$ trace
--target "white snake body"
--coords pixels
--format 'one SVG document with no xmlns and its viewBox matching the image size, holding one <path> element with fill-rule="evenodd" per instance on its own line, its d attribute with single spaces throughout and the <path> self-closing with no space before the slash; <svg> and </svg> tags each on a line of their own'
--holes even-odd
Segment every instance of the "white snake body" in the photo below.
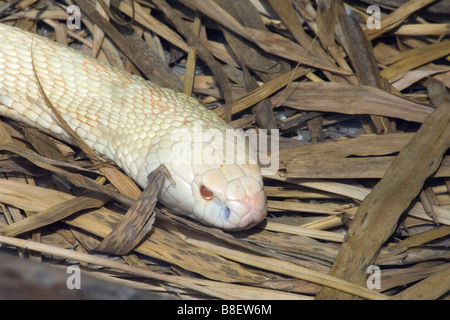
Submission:
<svg viewBox="0 0 450 320">
<path fill-rule="evenodd" d="M 0 23 L 0 115 L 25 123 L 69 143 L 74 143 L 71 137 L 61 126 L 40 92 L 37 77 L 47 97 L 70 127 L 96 152 L 113 161 L 143 188 L 148 184 L 147 175 L 164 162 L 170 174 L 159 195 L 159 200 L 179 213 L 188 215 L 208 225 L 230 230 L 249 228 L 263 220 L 267 212 L 266 200 L 259 166 L 248 161 L 226 161 L 220 157 L 211 161 L 192 161 L 192 157 L 186 157 L 180 161 L 175 153 L 190 147 L 192 155 L 211 143 L 211 138 L 191 139 L 195 128 L 222 134 L 224 141 L 218 144 L 226 145 L 226 130 L 231 128 L 221 119 L 192 98 L 158 86 L 137 76 L 107 65 L 47 39 Z"/>
</svg>

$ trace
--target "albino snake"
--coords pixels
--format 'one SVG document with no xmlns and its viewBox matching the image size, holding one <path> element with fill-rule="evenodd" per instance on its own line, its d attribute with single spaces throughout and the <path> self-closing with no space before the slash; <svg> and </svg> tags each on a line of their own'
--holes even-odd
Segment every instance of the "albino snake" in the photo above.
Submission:
<svg viewBox="0 0 450 320">
<path fill-rule="evenodd" d="M 166 166 L 171 177 L 166 179 L 157 199 L 176 212 L 190 216 L 208 225 L 228 230 L 246 229 L 262 221 L 267 213 L 267 202 L 259 166 L 253 162 L 241 161 L 236 152 L 231 157 L 235 161 L 226 161 L 226 152 L 204 152 L 198 161 L 198 150 L 203 150 L 212 144 L 223 146 L 231 141 L 224 132 L 231 127 L 193 98 L 158 86 L 137 76 L 107 65 L 47 39 L 0 23 L 0 115 L 27 124 L 66 142 L 73 144 L 73 139 L 61 126 L 39 90 L 37 77 L 48 99 L 67 123 L 94 151 L 113 161 L 144 189 L 148 185 L 147 176 L 163 162 Z M 195 128 L 204 132 L 213 132 L 215 136 L 203 134 L 197 139 Z M 249 149 L 245 148 L 244 158 L 249 161 Z M 188 156 L 178 158 L 186 149 Z M 238 135 L 239 141 L 244 135 Z"/>
</svg>

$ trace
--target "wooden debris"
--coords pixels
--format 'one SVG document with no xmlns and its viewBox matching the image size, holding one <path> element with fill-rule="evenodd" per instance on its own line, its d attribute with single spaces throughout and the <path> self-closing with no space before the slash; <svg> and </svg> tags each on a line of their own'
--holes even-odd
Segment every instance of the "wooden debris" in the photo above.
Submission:
<svg viewBox="0 0 450 320">
<path fill-rule="evenodd" d="M 156 170 L 149 175 L 149 184 L 136 201 L 130 208 L 123 218 L 107 236 L 94 248 L 88 248 L 96 251 L 112 253 L 118 255 L 126 255 L 136 247 L 150 231 L 154 223 L 156 214 L 154 210 L 157 200 L 157 195 L 161 188 L 165 177 L 163 166 L 159 166 Z"/>
<path fill-rule="evenodd" d="M 0 299 L 5 300 L 58 300 L 117 299 L 124 300 L 128 299 L 149 300 L 161 300 L 172 299 L 164 293 L 156 293 L 148 292 L 122 284 L 118 284 L 105 277 L 101 278 L 87 272 L 83 275 L 82 290 L 67 290 L 67 287 L 55 285 L 55 283 L 65 283 L 67 280 L 67 271 L 71 271 L 70 266 L 66 268 L 60 268 L 56 266 L 50 266 L 15 257 L 10 254 L 1 253 L 0 258 L 2 262 L 0 269 L 0 274 L 8 274 L 8 279 L 2 277 L 2 281 L 0 281 Z M 42 278 L 43 274 L 48 281 L 37 280 Z M 79 285 L 74 282 L 74 286 Z"/>
<path fill-rule="evenodd" d="M 367 268 L 374 263 L 377 254 L 383 244 L 393 232 L 400 216 L 404 212 L 421 190 L 426 179 L 437 170 L 445 153 L 450 146 L 450 100 L 444 100 L 430 116 L 426 118 L 423 124 L 416 134 L 404 149 L 398 155 L 383 177 L 361 204 L 355 217 L 349 229 L 331 270 L 329 274 L 363 285 L 366 280 Z M 347 298 L 350 296 L 332 292 L 329 288 L 322 288 L 316 298 L 320 299 L 337 298 Z M 389 210 L 385 208 L 385 203 L 389 203 Z M 352 261 L 352 265 L 348 265 L 347 261 Z M 355 257 L 365 256 L 360 260 Z M 450 288 L 448 283 L 445 288 Z"/>
</svg>

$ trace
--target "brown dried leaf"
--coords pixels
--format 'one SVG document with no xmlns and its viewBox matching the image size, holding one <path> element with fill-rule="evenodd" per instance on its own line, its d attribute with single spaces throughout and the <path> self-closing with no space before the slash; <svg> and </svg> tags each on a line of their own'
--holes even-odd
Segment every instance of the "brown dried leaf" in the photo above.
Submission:
<svg viewBox="0 0 450 320">
<path fill-rule="evenodd" d="M 96 251 L 107 252 L 119 255 L 126 255 L 138 245 L 151 229 L 155 220 L 155 214 L 154 210 L 157 200 L 157 195 L 162 186 L 165 177 L 163 168 L 160 166 L 148 176 L 150 182 L 146 189 L 129 209 L 123 218 L 106 237 L 102 240 L 100 244 L 93 249 Z"/>
</svg>

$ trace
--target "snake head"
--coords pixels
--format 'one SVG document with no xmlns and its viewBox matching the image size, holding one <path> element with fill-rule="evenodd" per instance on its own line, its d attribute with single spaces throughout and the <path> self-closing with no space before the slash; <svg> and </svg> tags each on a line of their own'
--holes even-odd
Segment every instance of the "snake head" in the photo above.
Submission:
<svg viewBox="0 0 450 320">
<path fill-rule="evenodd" d="M 260 168 L 256 161 L 250 161 L 248 146 L 237 146 L 232 138 L 218 138 L 219 134 L 214 132 L 216 146 L 212 146 L 213 139 L 203 137 L 192 143 L 191 138 L 180 141 L 180 145 L 172 144 L 172 151 L 179 150 L 172 154 L 170 163 L 166 163 L 172 178 L 163 189 L 159 199 L 165 204 L 179 213 L 187 215 L 208 225 L 226 230 L 238 230 L 247 229 L 263 221 L 267 214 L 267 203 Z M 227 141 L 234 147 L 227 150 L 243 151 L 235 154 L 224 152 Z M 180 157 L 179 161 L 173 158 L 187 149 L 189 157 Z M 201 154 L 201 161 L 196 161 L 195 156 Z M 242 135 L 238 137 L 243 141 Z M 202 150 L 201 153 L 195 150 Z"/>
<path fill-rule="evenodd" d="M 261 222 L 267 216 L 267 202 L 259 169 L 257 165 L 243 165 L 225 164 L 215 168 L 210 168 L 195 178 L 193 189 L 196 204 L 193 209 L 192 215 L 207 224 L 226 230 L 239 230 L 249 228 Z"/>
<path fill-rule="evenodd" d="M 248 165 L 224 164 L 219 166 L 189 165 L 172 166 L 171 178 L 167 180 L 161 191 L 160 200 L 176 212 L 193 218 L 207 225 L 225 230 L 234 231 L 247 229 L 263 221 L 267 214 L 267 202 L 258 165 Z"/>
</svg>

